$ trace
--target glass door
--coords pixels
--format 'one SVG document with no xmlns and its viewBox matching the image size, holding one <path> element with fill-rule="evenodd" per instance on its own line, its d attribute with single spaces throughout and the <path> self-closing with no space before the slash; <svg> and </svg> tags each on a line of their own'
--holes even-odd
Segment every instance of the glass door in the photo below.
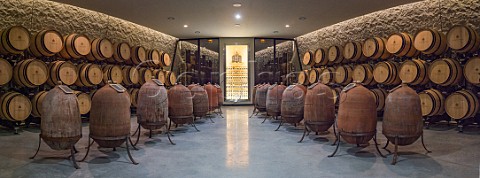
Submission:
<svg viewBox="0 0 480 178">
<path fill-rule="evenodd" d="M 226 79 L 226 100 L 235 102 L 248 100 L 248 94 L 249 96 L 248 87 L 249 76 L 248 73 L 248 45 L 226 45 L 225 51 L 226 61 L 225 75 Z"/>
</svg>

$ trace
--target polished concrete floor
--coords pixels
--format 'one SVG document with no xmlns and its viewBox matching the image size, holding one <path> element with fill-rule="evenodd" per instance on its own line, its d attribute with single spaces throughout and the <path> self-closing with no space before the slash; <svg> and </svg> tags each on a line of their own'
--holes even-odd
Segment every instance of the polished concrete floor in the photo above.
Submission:
<svg viewBox="0 0 480 178">
<path fill-rule="evenodd" d="M 225 118 L 216 117 L 213 124 L 207 120 L 202 120 L 196 124 L 200 132 L 188 126 L 177 128 L 172 138 L 176 145 L 171 145 L 165 135 L 155 135 L 151 140 L 147 136 L 147 132 L 143 130 L 141 140 L 137 146 L 139 150 L 132 151 L 133 156 L 140 164 L 132 165 L 124 148 L 118 148 L 116 152 L 109 149 L 99 149 L 94 145 L 86 161 L 78 164 L 82 169 L 75 170 L 65 158 L 69 155 L 69 151 L 53 151 L 43 143 L 40 153 L 34 160 L 28 159 L 35 151 L 38 139 L 39 128 L 35 126 L 24 129 L 18 136 L 4 129 L 0 129 L 0 177 L 161 177 L 197 178 L 262 177 L 288 178 L 299 177 L 460 177 L 479 177 L 480 149 L 480 129 L 474 127 L 468 128 L 461 134 L 456 132 L 454 126 L 436 125 L 425 131 L 425 142 L 432 153 L 426 154 L 419 141 L 409 146 L 399 147 L 400 155 L 398 165 L 390 165 L 392 155 L 385 158 L 378 156 L 372 141 L 370 146 L 362 148 L 347 144 L 341 144 L 339 152 L 332 158 L 326 157 L 336 149 L 331 144 L 334 140 L 333 134 L 319 135 L 311 134 L 301 143 L 297 143 L 303 132 L 302 127 L 285 126 L 274 132 L 279 122 L 268 120 L 262 124 L 263 119 L 259 116 L 248 118 L 253 108 L 249 106 L 229 107 L 223 108 Z M 83 157 L 87 143 L 88 126 L 84 126 L 84 136 L 77 145 L 79 152 L 76 159 Z M 379 129 L 379 142 L 383 145 L 387 141 Z M 132 124 L 132 132 L 137 124 Z M 134 116 L 132 123 L 136 123 Z"/>
</svg>

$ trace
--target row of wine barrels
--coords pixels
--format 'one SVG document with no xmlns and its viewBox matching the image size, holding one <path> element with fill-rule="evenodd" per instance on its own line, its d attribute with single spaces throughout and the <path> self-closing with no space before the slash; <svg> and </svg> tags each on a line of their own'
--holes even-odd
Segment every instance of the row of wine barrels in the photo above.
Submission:
<svg viewBox="0 0 480 178">
<path fill-rule="evenodd" d="M 377 83 L 389 85 L 397 85 L 401 83 L 401 81 L 398 74 L 399 69 L 399 65 L 395 62 L 391 61 L 387 61 L 383 62 L 380 62 L 375 65 L 373 73 L 374 77 L 374 79 Z"/>
<path fill-rule="evenodd" d="M 79 108 L 80 114 L 88 114 L 90 112 L 91 108 L 91 98 L 89 94 L 80 91 L 76 91 L 74 92 L 77 98 L 78 102 L 78 106 Z"/>
<path fill-rule="evenodd" d="M 7 84 L 10 82 L 13 76 L 13 68 L 11 64 L 6 60 L 2 58 L 0 58 L 0 86 Z"/>
<path fill-rule="evenodd" d="M 385 100 L 388 94 L 386 90 L 381 88 L 376 88 L 371 90 L 375 97 L 376 109 L 378 111 L 382 111 L 384 109 L 385 105 Z"/>
<path fill-rule="evenodd" d="M 343 85 L 346 85 L 352 82 L 353 78 L 352 76 L 353 74 L 353 69 L 351 66 L 347 65 L 342 65 L 344 66 L 338 66 L 335 70 L 335 75 L 334 79 L 336 83 Z"/>
<path fill-rule="evenodd" d="M 445 106 L 444 108 L 445 101 L 445 97 L 441 92 L 441 91 L 434 89 L 428 89 L 418 93 L 421 101 L 422 116 L 430 116 L 441 115 L 445 113 Z"/>
<path fill-rule="evenodd" d="M 418 50 L 425 54 L 432 55 L 439 55 L 445 52 L 448 48 L 445 34 L 436 30 L 430 29 L 420 30 L 415 36 L 414 41 L 414 47 Z"/>
<path fill-rule="evenodd" d="M 122 83 L 123 79 L 122 70 L 119 65 L 106 65 L 102 67 L 103 75 L 103 81 L 101 81 L 105 84 L 107 84 L 109 80 L 116 84 Z"/>
<path fill-rule="evenodd" d="M 445 110 L 448 115 L 452 118 L 457 120 L 460 119 L 470 118 L 473 117 L 478 113 L 480 105 L 478 98 L 478 96 L 473 92 L 472 91 L 463 89 L 455 92 L 451 94 L 446 98 L 445 103 Z"/>
<path fill-rule="evenodd" d="M 102 69 L 99 65 L 91 63 L 82 63 L 77 66 L 78 80 L 74 83 L 78 86 L 83 87 L 90 87 L 95 86 L 101 83 L 103 79 L 103 74 Z"/>
<path fill-rule="evenodd" d="M 128 90 L 128 94 L 130 95 L 130 99 L 131 107 L 135 108 L 137 107 L 138 95 L 139 89 L 135 88 L 131 88 L 129 89 Z"/>
<path fill-rule="evenodd" d="M 462 53 L 472 52 L 476 52 L 480 47 L 480 36 L 476 30 L 468 26 L 463 26 L 457 25 L 453 27 L 448 31 L 446 38 L 448 45 L 452 50 Z"/>
<path fill-rule="evenodd" d="M 62 35 L 57 31 L 55 30 L 42 30 L 34 35 L 32 38 L 31 43 L 29 47 L 29 52 L 33 55 L 37 57 L 41 57 L 44 56 L 48 57 L 53 56 L 58 53 L 63 49 L 64 43 Z"/>
<path fill-rule="evenodd" d="M 376 83 L 375 79 L 374 81 L 373 70 L 373 66 L 370 64 L 361 64 L 355 66 L 353 72 L 353 81 L 361 83 L 363 85 L 375 85 Z"/>
<path fill-rule="evenodd" d="M 428 70 L 429 72 L 429 79 L 434 83 L 443 86 L 457 85 L 463 78 L 463 73 L 462 68 L 460 64 L 457 60 L 447 58 L 443 58 L 443 59 L 436 60 L 432 63 L 430 65 Z"/>
<path fill-rule="evenodd" d="M 111 41 L 105 38 L 95 38 L 91 43 L 91 52 L 87 55 L 87 59 L 90 61 L 102 61 L 104 60 L 112 57 L 114 52 L 113 45 Z"/>
<path fill-rule="evenodd" d="M 367 58 L 365 56 L 362 51 L 363 44 L 357 41 L 353 41 L 345 44 L 343 54 L 344 58 L 352 62 L 361 62 L 366 61 Z"/>
<path fill-rule="evenodd" d="M 392 57 L 392 54 L 387 51 L 386 46 L 386 40 L 385 38 L 377 37 L 372 37 L 374 38 L 370 38 L 364 41 L 364 43 L 362 51 L 365 56 L 372 59 L 380 59 L 384 60 L 389 58 Z"/>
<path fill-rule="evenodd" d="M 78 34 L 75 33 L 64 36 L 64 45 L 63 49 L 59 53 L 62 58 L 69 59 L 78 59 L 87 55 L 91 52 L 91 45 L 90 41 L 88 37 L 82 34 Z"/>
<path fill-rule="evenodd" d="M 46 64 L 43 62 L 39 60 L 35 59 L 26 59 L 28 60 L 23 60 L 19 62 L 14 66 L 13 73 L 13 78 L 16 84 L 20 86 L 32 88 L 43 84 L 48 81 L 47 80 L 49 76 L 48 68 Z"/>
<path fill-rule="evenodd" d="M 0 96 L 0 104 L 1 108 L 0 113 L 0 118 L 11 121 L 23 121 L 28 118 L 28 117 L 31 113 L 32 109 L 32 104 L 29 98 L 22 94 L 17 92 L 10 91 L 10 92 L 5 93 Z"/>
<path fill-rule="evenodd" d="M 404 32 L 400 33 L 399 33 L 391 35 L 388 39 L 386 43 L 386 50 L 390 53 L 394 54 L 395 56 L 402 57 L 414 57 L 419 55 L 421 53 L 414 47 L 413 43 L 414 39 L 412 35 Z"/>
<path fill-rule="evenodd" d="M 41 91 L 37 93 L 36 93 L 31 100 L 32 108 L 31 115 L 35 117 L 41 117 L 42 115 L 43 102 L 47 93 L 49 93 L 46 91 Z"/>
<path fill-rule="evenodd" d="M 331 46 L 328 50 L 328 55 L 327 57 L 330 63 L 337 64 L 343 63 L 344 61 L 343 52 L 343 48 L 341 46 L 333 45 L 335 46 Z"/>
<path fill-rule="evenodd" d="M 403 63 L 402 64 L 400 68 L 399 76 L 402 82 L 407 83 L 413 85 L 423 85 L 427 84 L 430 80 L 429 79 L 427 70 L 428 68 L 426 61 L 419 59 L 413 59 L 411 60 L 407 60 Z"/>
<path fill-rule="evenodd" d="M 77 68 L 72 62 L 68 61 L 55 61 L 48 64 L 49 76 L 47 82 L 50 86 L 55 86 L 60 82 L 65 85 L 74 85 L 78 78 Z"/>
<path fill-rule="evenodd" d="M 131 85 L 138 84 L 140 79 L 140 74 L 136 67 L 132 66 L 122 66 L 122 77 L 123 75 L 122 85 L 130 86 Z"/>
<path fill-rule="evenodd" d="M 28 30 L 24 27 L 20 26 L 15 26 L 7 28 L 1 31 L 0 42 L 0 53 L 5 54 L 20 54 L 29 47 L 30 43 L 30 34 Z"/>
</svg>

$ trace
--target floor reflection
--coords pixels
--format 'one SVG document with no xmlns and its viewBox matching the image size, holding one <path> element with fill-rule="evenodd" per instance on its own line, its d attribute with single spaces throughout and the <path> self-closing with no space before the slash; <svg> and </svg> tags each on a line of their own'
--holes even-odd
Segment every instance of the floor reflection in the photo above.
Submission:
<svg viewBox="0 0 480 178">
<path fill-rule="evenodd" d="M 226 147 L 227 151 L 226 160 L 226 166 L 230 168 L 247 167 L 249 163 L 249 147 L 248 114 L 248 110 L 235 108 L 237 109 L 231 109 L 226 112 L 226 126 L 227 124 L 226 133 L 226 137 L 227 143 Z"/>
</svg>

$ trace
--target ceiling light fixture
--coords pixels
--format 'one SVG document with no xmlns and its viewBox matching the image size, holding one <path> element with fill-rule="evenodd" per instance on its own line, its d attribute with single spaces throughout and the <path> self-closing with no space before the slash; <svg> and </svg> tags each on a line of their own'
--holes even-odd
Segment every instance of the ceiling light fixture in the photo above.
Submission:
<svg viewBox="0 0 480 178">
<path fill-rule="evenodd" d="M 307 17 L 299 17 L 299 20 L 303 20 L 302 21 L 307 19 L 305 18 Z"/>
<path fill-rule="evenodd" d="M 278 33 L 280 32 L 278 31 L 273 31 L 273 33 L 277 34 Z"/>
<path fill-rule="evenodd" d="M 185 28 L 186 28 L 189 26 L 187 25 L 182 26 Z"/>
<path fill-rule="evenodd" d="M 243 5 L 240 3 L 235 3 L 234 2 L 233 7 L 241 7 Z"/>
<path fill-rule="evenodd" d="M 284 26 L 287 28 L 289 28 L 291 26 L 287 24 L 287 25 Z"/>
<path fill-rule="evenodd" d="M 195 31 L 196 34 L 199 34 L 201 32 L 199 31 Z"/>
<path fill-rule="evenodd" d="M 241 15 L 240 14 L 236 14 L 235 17 L 237 19 L 241 19 Z"/>
<path fill-rule="evenodd" d="M 175 18 L 173 17 L 169 17 L 166 19 L 171 20 L 175 20 Z"/>
</svg>

